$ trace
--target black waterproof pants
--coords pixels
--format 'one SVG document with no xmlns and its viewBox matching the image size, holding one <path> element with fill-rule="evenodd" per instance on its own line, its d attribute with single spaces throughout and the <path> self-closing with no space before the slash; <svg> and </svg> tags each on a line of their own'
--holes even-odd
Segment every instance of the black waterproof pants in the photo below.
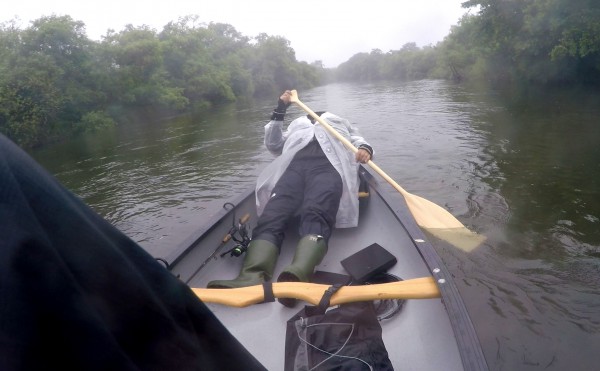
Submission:
<svg viewBox="0 0 600 371">
<path fill-rule="evenodd" d="M 0 134 L 0 370 L 247 370 L 264 369 L 197 298 L 192 291 L 139 246 L 94 212 L 60 184 L 12 142 Z"/>
<path fill-rule="evenodd" d="M 310 234 L 322 235 L 328 242 L 335 224 L 336 217 L 343 189 L 342 178 L 323 152 L 318 142 L 314 139 L 305 148 L 298 152 L 274 188 L 270 198 L 253 231 L 253 239 L 260 239 L 267 240 L 280 247 L 284 237 L 284 233 L 290 221 L 297 215 L 299 216 L 299 233 L 300 237 Z"/>
</svg>

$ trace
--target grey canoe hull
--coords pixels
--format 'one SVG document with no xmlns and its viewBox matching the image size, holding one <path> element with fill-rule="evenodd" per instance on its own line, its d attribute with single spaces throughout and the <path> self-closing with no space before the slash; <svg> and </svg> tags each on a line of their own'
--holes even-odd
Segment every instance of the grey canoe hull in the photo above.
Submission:
<svg viewBox="0 0 600 371">
<path fill-rule="evenodd" d="M 487 366 L 477 337 L 463 302 L 445 266 L 409 212 L 401 195 L 383 181 L 379 181 L 367 168 L 361 168 L 361 176 L 368 182 L 370 197 L 361 200 L 359 227 L 335 230 L 329 244 L 328 254 L 316 269 L 336 273 L 346 273 L 339 261 L 376 242 L 397 257 L 397 262 L 388 272 L 405 279 L 433 276 L 439 282 L 442 299 L 408 300 L 397 315 L 381 322 L 384 343 L 395 370 L 486 370 Z M 243 257 L 219 256 L 234 246 L 233 240 L 222 246 L 217 257 L 198 271 L 199 267 L 219 245 L 234 223 L 246 214 L 250 214 L 249 227 L 253 227 L 257 221 L 253 188 L 230 201 L 225 209 L 213 216 L 211 222 L 201 227 L 180 245 L 165 259 L 172 272 L 191 287 L 206 287 L 207 282 L 214 279 L 229 279 L 237 277 Z M 276 302 L 241 308 L 229 307 L 217 304 L 207 304 L 216 316 L 241 343 L 269 370 L 283 370 L 286 321 L 299 311 L 303 303 L 299 303 L 296 308 L 287 308 Z M 295 229 L 291 228 L 286 235 L 281 251 L 274 277 L 291 261 L 298 237 Z"/>
</svg>

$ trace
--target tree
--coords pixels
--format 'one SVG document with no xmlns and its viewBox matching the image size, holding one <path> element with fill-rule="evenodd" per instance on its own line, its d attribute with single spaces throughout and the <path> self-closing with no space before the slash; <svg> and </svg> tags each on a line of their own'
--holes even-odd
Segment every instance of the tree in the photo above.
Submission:
<svg viewBox="0 0 600 371">
<path fill-rule="evenodd" d="M 2 64 L 4 72 L 0 78 L 0 127 L 4 133 L 21 138 L 25 145 L 36 145 L 49 138 L 61 136 L 70 131 L 88 109 L 92 108 L 98 97 L 90 78 L 90 40 L 86 37 L 84 24 L 67 16 L 50 16 L 33 21 L 29 28 L 23 31 L 18 31 L 13 24 L 5 27 L 2 31 L 2 44 L 9 47 L 2 55 Z"/>
<path fill-rule="evenodd" d="M 589 81 L 597 83 L 600 79 L 600 12 L 600 5 L 597 1 L 587 0 L 504 0 L 472 0 L 464 3 L 465 8 L 480 7 L 472 25 L 478 32 L 473 44 L 482 52 L 487 64 L 495 73 L 495 82 L 543 84 L 569 84 Z"/>
<path fill-rule="evenodd" d="M 300 75 L 297 68 L 297 63 L 294 50 L 290 46 L 290 42 L 285 38 L 278 36 L 270 36 L 264 33 L 260 33 L 255 39 L 255 45 L 253 46 L 254 56 L 248 66 L 254 78 L 254 84 L 259 95 L 271 95 L 294 87 L 301 88 L 300 83 Z"/>
<path fill-rule="evenodd" d="M 188 101 L 182 94 L 182 89 L 171 84 L 167 78 L 167 74 L 164 68 L 162 48 L 155 31 L 147 26 L 135 27 L 131 25 L 127 25 L 124 30 L 118 33 L 110 33 L 104 38 L 103 43 L 107 51 L 112 57 L 112 64 L 115 77 L 112 94 L 117 100 L 126 104 L 138 106 L 163 106 L 168 108 L 181 109 L 187 105 Z"/>
<path fill-rule="evenodd" d="M 0 28 L 0 130 L 23 146 L 38 145 L 62 136 L 112 125 L 128 110 L 155 108 L 171 113 L 193 108 L 202 108 L 259 94 L 272 94 L 283 89 L 312 87 L 320 82 L 324 68 L 296 60 L 294 51 L 285 38 L 263 34 L 254 39 L 244 36 L 231 25 L 218 23 L 198 24 L 198 16 L 188 16 L 167 24 L 160 34 L 150 27 L 128 25 L 120 32 L 109 30 L 101 42 L 93 42 L 86 37 L 84 24 L 67 16 L 52 16 L 39 18 L 24 30 L 19 30 L 15 21 L 2 24 Z"/>
</svg>

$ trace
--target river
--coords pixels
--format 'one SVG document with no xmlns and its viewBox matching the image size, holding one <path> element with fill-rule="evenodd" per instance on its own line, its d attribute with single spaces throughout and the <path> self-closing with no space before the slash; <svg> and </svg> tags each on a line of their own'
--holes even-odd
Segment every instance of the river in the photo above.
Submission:
<svg viewBox="0 0 600 371">
<path fill-rule="evenodd" d="M 490 370 L 591 370 L 600 368 L 600 134 L 600 94 L 582 92 L 542 93 L 510 100 L 486 90 L 454 85 L 443 81 L 425 80 L 413 82 L 377 84 L 333 84 L 299 93 L 301 100 L 315 111 L 329 110 L 354 121 L 375 150 L 374 162 L 408 191 L 442 205 L 471 229 L 487 237 L 485 244 L 470 253 L 433 241 L 436 248 L 456 280 L 479 335 Z M 262 146 L 263 130 L 277 99 L 227 105 L 207 114 L 156 120 L 152 114 L 140 115 L 134 123 L 33 151 L 32 155 L 64 184 L 98 212 L 156 257 L 162 256 L 218 210 L 226 200 L 254 183 L 255 177 L 272 158 Z M 289 107 L 287 119 L 303 114 L 297 107 Z"/>
</svg>

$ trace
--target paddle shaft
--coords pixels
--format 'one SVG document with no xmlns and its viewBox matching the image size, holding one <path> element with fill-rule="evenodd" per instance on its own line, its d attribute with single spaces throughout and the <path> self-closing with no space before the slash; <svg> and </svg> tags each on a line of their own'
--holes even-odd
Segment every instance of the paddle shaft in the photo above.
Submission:
<svg viewBox="0 0 600 371">
<path fill-rule="evenodd" d="M 343 286 L 333 295 L 330 301 L 330 306 L 352 302 L 391 299 L 427 299 L 440 297 L 440 292 L 432 276 L 382 284 L 355 286 Z M 262 285 L 240 288 L 224 289 L 191 288 L 202 301 L 236 307 L 244 307 L 264 301 L 264 290 Z M 314 305 L 318 305 L 324 293 L 330 286 L 326 285 L 300 282 L 277 282 L 272 284 L 274 297 L 279 298 L 293 298 L 303 300 Z"/>
<path fill-rule="evenodd" d="M 466 230 L 465 226 L 446 210 L 432 202 L 421 197 L 411 194 L 405 190 L 372 161 L 370 159 L 367 164 L 382 177 L 404 197 L 408 206 L 419 225 L 425 228 L 436 228 L 451 229 L 458 228 Z M 349 149 L 356 153 L 358 150 L 351 142 L 333 128 L 323 119 L 317 115 L 299 99 L 296 90 L 292 90 L 290 100 L 299 106 L 322 125 L 329 133 L 339 140 Z"/>
<path fill-rule="evenodd" d="M 310 115 L 322 125 L 329 132 L 339 140 L 349 149 L 355 153 L 359 150 L 347 139 L 336 130 L 329 125 L 325 120 L 320 117 L 302 102 L 297 98 L 297 94 L 295 90 L 292 93 L 292 101 L 302 108 L 306 112 Z M 372 168 L 399 192 L 405 196 L 410 194 L 406 191 L 390 177 L 380 168 L 372 161 L 370 160 L 366 163 Z"/>
</svg>

